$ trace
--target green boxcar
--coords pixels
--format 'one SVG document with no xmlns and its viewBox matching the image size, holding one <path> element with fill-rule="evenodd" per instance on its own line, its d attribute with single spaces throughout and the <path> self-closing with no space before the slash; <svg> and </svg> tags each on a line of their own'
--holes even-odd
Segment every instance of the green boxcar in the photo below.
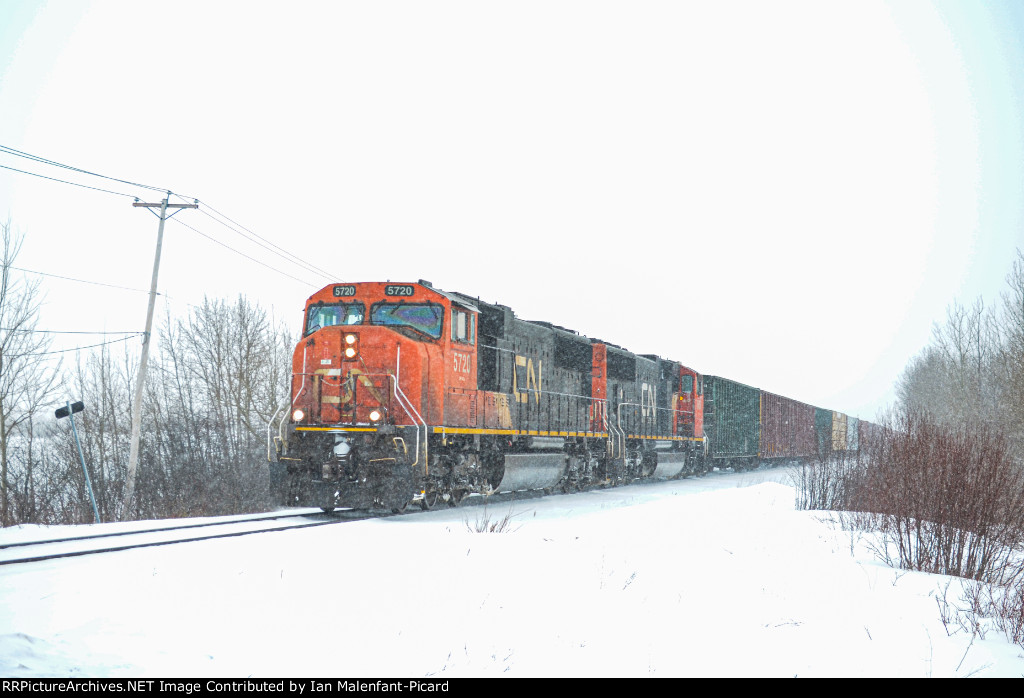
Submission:
<svg viewBox="0 0 1024 698">
<path fill-rule="evenodd" d="M 704 410 L 705 430 L 709 437 L 712 458 L 757 458 L 760 435 L 760 390 L 719 376 L 705 376 L 705 403 Z"/>
<path fill-rule="evenodd" d="M 817 441 L 818 454 L 821 456 L 830 454 L 832 450 L 832 437 L 833 415 L 832 411 L 819 408 L 815 408 L 815 426 Z"/>
<path fill-rule="evenodd" d="M 819 455 L 827 455 L 834 452 L 844 452 L 848 450 L 848 420 L 847 415 L 835 411 L 816 408 L 815 415 L 815 426 L 817 435 Z"/>
</svg>

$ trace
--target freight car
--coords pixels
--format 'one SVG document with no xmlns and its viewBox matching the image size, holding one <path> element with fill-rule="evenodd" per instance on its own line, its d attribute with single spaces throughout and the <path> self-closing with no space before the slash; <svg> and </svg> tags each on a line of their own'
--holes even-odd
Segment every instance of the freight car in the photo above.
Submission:
<svg viewBox="0 0 1024 698">
<path fill-rule="evenodd" d="M 703 375 L 675 360 L 631 353 L 623 347 L 545 322 L 520 320 L 509 307 L 438 289 L 423 279 L 416 283 L 367 282 L 328 285 L 307 299 L 302 337 L 294 350 L 290 402 L 268 429 L 268 454 L 287 505 L 403 509 L 414 500 L 424 508 L 460 502 L 466 495 L 533 489 L 569 491 L 648 478 L 670 478 L 703 473 L 714 466 L 751 467 L 766 459 L 806 457 L 815 439 L 809 430 L 816 409 L 724 378 Z"/>
<path fill-rule="evenodd" d="M 857 451 L 856 426 L 852 439 L 847 433 L 847 416 L 841 413 L 820 409 L 798 401 L 721 377 L 708 375 L 704 378 L 707 389 L 704 415 L 709 441 L 709 457 L 715 467 L 742 470 L 750 469 L 765 463 L 771 464 L 807 462 L 820 457 L 827 457 L 838 451 Z"/>
</svg>

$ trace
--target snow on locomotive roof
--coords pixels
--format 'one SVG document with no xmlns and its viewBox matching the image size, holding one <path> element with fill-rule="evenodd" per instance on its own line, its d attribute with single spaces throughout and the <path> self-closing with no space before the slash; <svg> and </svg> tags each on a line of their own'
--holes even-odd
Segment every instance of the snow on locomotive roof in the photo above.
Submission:
<svg viewBox="0 0 1024 698">
<path fill-rule="evenodd" d="M 420 279 L 417 283 L 422 286 L 426 287 L 451 301 L 453 301 L 474 312 L 479 312 L 478 304 L 479 300 L 457 292 L 448 292 L 435 287 L 428 280 Z"/>
</svg>

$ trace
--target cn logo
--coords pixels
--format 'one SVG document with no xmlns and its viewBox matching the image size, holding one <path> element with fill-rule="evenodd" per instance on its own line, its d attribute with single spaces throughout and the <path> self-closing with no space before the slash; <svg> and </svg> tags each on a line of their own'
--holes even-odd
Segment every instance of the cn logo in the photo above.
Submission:
<svg viewBox="0 0 1024 698">
<path fill-rule="evenodd" d="M 517 401 L 521 403 L 525 403 L 529 401 L 529 391 L 533 390 L 536 403 L 539 403 L 539 398 L 542 387 L 542 360 L 538 361 L 536 370 L 535 372 L 533 359 L 517 355 L 515 357 L 515 368 L 513 372 L 513 392 Z M 518 375 L 521 368 L 525 369 L 525 382 L 526 386 L 524 390 L 520 391 Z"/>
<path fill-rule="evenodd" d="M 643 382 L 642 387 L 641 401 L 642 417 L 645 419 L 655 416 L 656 408 L 656 397 L 657 387 Z"/>
</svg>

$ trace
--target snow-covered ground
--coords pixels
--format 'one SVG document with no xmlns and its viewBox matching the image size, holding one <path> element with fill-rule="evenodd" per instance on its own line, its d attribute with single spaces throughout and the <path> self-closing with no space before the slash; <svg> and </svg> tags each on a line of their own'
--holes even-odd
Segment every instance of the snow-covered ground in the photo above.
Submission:
<svg viewBox="0 0 1024 698">
<path fill-rule="evenodd" d="M 708 477 L 349 523 L 343 525 L 0 567 L 0 675 L 7 677 L 204 677 L 724 676 L 1024 676 L 1024 651 L 993 630 L 982 639 L 960 632 L 949 636 L 940 618 L 936 596 L 942 597 L 949 578 L 890 569 L 877 561 L 860 538 L 842 530 L 824 513 L 795 511 L 790 473 L 781 469 L 742 474 L 715 472 Z M 501 534 L 472 531 L 485 519 L 495 522 L 512 513 L 511 525 Z M 31 529 L 0 530 L 0 543 L 35 534 Z M 959 600 L 955 581 L 947 600 Z"/>
</svg>

